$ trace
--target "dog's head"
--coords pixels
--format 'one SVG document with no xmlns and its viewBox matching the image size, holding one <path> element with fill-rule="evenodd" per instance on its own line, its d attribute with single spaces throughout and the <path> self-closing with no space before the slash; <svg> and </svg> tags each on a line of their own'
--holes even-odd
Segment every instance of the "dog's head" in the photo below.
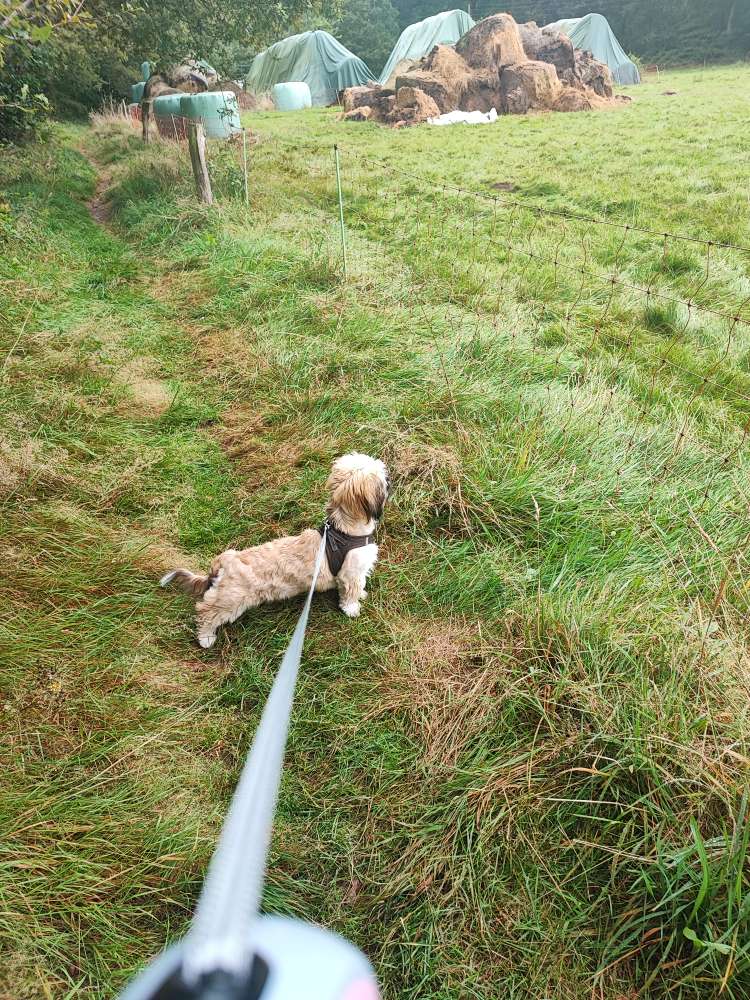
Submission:
<svg viewBox="0 0 750 1000">
<path fill-rule="evenodd" d="M 379 520 L 382 516 L 383 510 L 389 492 L 389 479 L 387 469 L 382 461 L 360 453 L 350 453 L 342 456 L 334 461 L 327 483 L 330 494 L 328 512 L 335 520 L 339 511 L 348 522 Z"/>
</svg>

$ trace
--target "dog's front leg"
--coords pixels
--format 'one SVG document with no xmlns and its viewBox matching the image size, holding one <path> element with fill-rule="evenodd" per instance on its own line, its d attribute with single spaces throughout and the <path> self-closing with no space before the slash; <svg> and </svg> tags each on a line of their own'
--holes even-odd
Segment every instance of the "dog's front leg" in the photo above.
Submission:
<svg viewBox="0 0 750 1000">
<path fill-rule="evenodd" d="M 347 616 L 353 618 L 359 616 L 361 609 L 361 601 L 366 595 L 366 581 L 374 566 L 377 558 L 378 548 L 374 543 L 352 551 L 346 557 L 337 578 L 340 608 Z"/>
<path fill-rule="evenodd" d="M 337 581 L 339 597 L 339 605 L 344 614 L 351 618 L 359 616 L 361 608 L 360 602 L 361 602 L 363 591 L 359 574 L 346 575 L 342 569 L 339 574 Z"/>
</svg>

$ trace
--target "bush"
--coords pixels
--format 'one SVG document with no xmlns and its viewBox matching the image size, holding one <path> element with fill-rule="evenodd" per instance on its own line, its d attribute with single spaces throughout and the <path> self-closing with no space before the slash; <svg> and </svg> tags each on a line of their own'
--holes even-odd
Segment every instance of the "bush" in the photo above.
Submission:
<svg viewBox="0 0 750 1000">
<path fill-rule="evenodd" d="M 43 81 L 47 75 L 46 54 L 42 47 L 23 47 L 13 45 L 6 52 L 5 64 L 0 67 L 0 143 L 18 143 L 37 135 L 50 118 L 52 111 L 50 103 L 44 92 Z"/>
<path fill-rule="evenodd" d="M 51 115 L 51 107 L 44 93 L 31 93 L 28 84 L 23 83 L 16 94 L 4 92 L 0 97 L 0 143 L 17 143 L 38 135 Z"/>
</svg>

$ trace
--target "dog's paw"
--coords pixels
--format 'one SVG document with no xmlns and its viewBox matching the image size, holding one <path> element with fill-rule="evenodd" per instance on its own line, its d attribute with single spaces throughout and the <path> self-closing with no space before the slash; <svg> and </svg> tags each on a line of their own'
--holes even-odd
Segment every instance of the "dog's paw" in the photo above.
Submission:
<svg viewBox="0 0 750 1000">
<path fill-rule="evenodd" d="M 212 647 L 215 643 L 217 637 L 215 633 L 211 635 L 200 635 L 197 637 L 199 645 L 204 649 L 208 649 Z"/>
<path fill-rule="evenodd" d="M 342 612 L 349 618 L 355 618 L 359 616 L 361 610 L 359 602 L 351 602 L 353 603 L 342 604 L 341 607 Z"/>
<path fill-rule="evenodd" d="M 368 598 L 368 592 L 365 590 L 363 590 L 360 596 L 360 600 L 362 601 Z"/>
</svg>

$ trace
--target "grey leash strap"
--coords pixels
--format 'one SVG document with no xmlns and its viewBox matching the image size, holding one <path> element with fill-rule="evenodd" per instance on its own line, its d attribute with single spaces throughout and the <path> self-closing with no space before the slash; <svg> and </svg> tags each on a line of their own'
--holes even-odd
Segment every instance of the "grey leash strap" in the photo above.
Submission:
<svg viewBox="0 0 750 1000">
<path fill-rule="evenodd" d="M 192 924 L 184 943 L 183 975 L 187 983 L 195 983 L 203 973 L 218 969 L 237 975 L 247 974 L 252 960 L 249 931 L 259 913 L 267 858 L 281 777 L 292 706 L 310 608 L 325 551 L 326 531 L 322 536 L 306 601 L 268 697 L 252 746 L 234 795 L 214 854 L 211 860 Z"/>
</svg>

